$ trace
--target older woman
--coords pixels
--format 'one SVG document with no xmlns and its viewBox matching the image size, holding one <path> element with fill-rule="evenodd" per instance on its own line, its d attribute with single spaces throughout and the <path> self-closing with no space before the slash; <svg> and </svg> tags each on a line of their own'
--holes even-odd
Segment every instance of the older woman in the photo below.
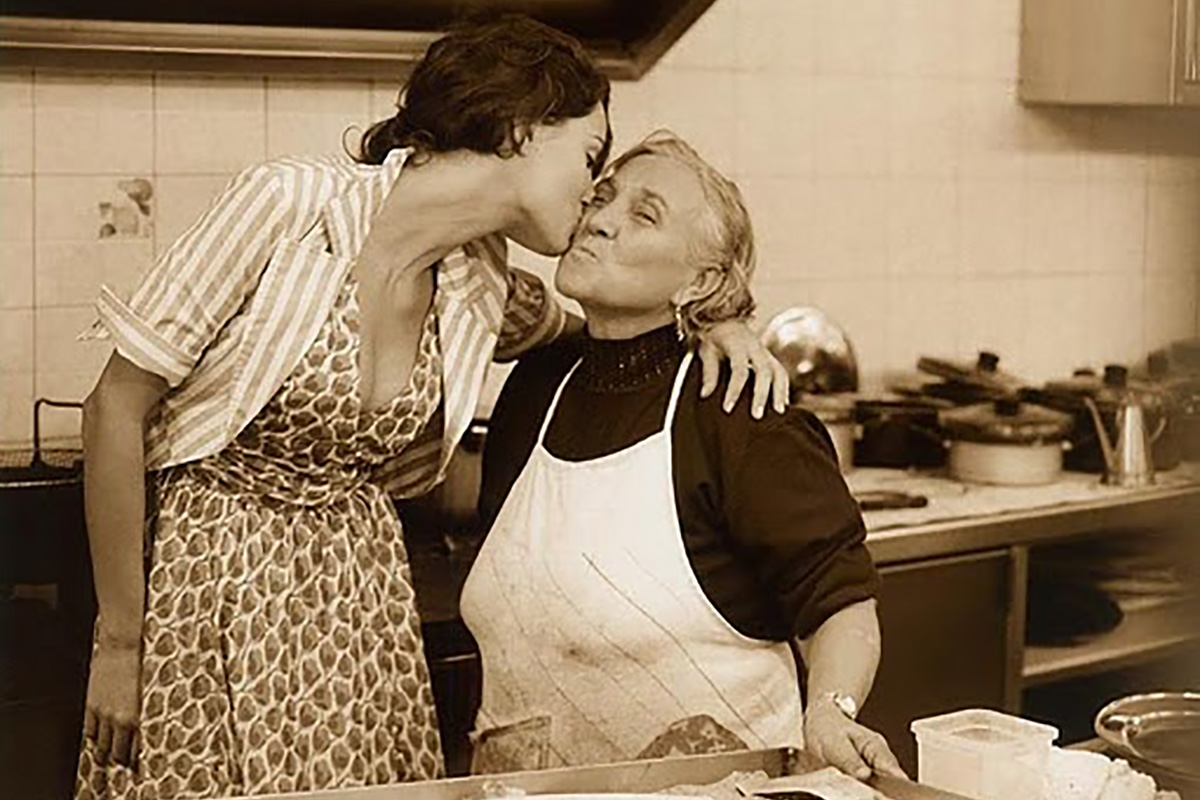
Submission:
<svg viewBox="0 0 1200 800">
<path fill-rule="evenodd" d="M 477 770 L 569 765 L 748 747 L 802 746 L 854 775 L 900 771 L 883 738 L 853 720 L 872 683 L 879 654 L 875 570 L 864 545 L 864 526 L 838 470 L 834 450 L 820 422 L 803 411 L 756 421 L 748 414 L 724 415 L 714 401 L 700 398 L 691 344 L 697 332 L 718 321 L 745 317 L 753 307 L 748 285 L 755 262 L 751 227 L 737 189 L 678 139 L 661 131 L 621 157 L 595 189 L 572 245 L 559 264 L 556 286 L 585 309 L 589 337 L 529 356 L 513 372 L 495 408 L 485 459 L 481 510 L 490 530 L 463 590 L 462 613 L 482 652 L 483 694 L 477 721 Z M 807 667 L 807 704 L 802 704 L 794 643 Z"/>
</svg>

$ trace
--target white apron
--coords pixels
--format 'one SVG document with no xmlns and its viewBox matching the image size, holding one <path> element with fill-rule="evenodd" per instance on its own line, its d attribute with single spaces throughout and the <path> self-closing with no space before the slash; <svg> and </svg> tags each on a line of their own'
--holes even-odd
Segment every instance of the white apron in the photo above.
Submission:
<svg viewBox="0 0 1200 800">
<path fill-rule="evenodd" d="M 707 599 L 689 562 L 678 521 L 672 472 L 671 429 L 679 393 L 692 358 L 689 352 L 678 371 L 662 430 L 626 449 L 588 461 L 572 462 L 553 457 L 544 447 L 544 438 L 571 370 L 558 387 L 529 460 L 513 486 L 475 561 L 462 592 L 461 613 L 481 650 L 483 683 L 476 733 L 540 717 L 549 717 L 549 767 L 610 762 L 654 754 L 646 748 L 678 721 L 706 714 L 748 748 L 802 746 L 802 711 L 795 660 L 788 644 L 747 638 L 728 623 Z"/>
</svg>

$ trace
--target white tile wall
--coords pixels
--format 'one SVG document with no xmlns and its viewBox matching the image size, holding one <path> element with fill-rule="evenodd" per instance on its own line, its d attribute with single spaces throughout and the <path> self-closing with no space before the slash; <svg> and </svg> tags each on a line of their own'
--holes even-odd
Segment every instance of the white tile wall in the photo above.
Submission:
<svg viewBox="0 0 1200 800">
<path fill-rule="evenodd" d="M 958 218 L 959 196 L 957 184 L 952 179 L 903 177 L 895 179 L 886 187 L 887 265 L 889 274 L 897 278 L 936 276 L 949 285 L 961 270 L 960 227 L 953 222 Z"/>
<path fill-rule="evenodd" d="M 77 334 L 89 326 L 95 317 L 89 305 L 39 309 L 35 325 L 35 345 L 38 356 L 35 372 L 35 394 L 39 396 L 62 400 L 78 400 L 84 398 L 94 385 L 111 351 L 110 345 L 102 341 L 78 342 Z M 73 415 L 54 415 L 63 427 L 45 427 L 46 436 L 77 435 L 79 419 Z"/>
<path fill-rule="evenodd" d="M 39 74 L 34 83 L 35 167 L 38 174 L 74 174 L 78 175 L 148 173 L 154 169 L 154 126 L 152 77 L 148 75 L 121 75 L 117 76 L 67 73 Z"/>
<path fill-rule="evenodd" d="M 964 41 L 961 32 L 962 3 L 955 0 L 894 0 L 894 27 L 891 39 L 892 59 L 888 74 L 900 76 L 949 77 L 956 75 L 957 66 L 963 62 Z"/>
<path fill-rule="evenodd" d="M 158 173 L 168 174 L 225 173 L 239 170 L 263 159 L 266 154 L 266 90 L 263 78 L 208 77 L 185 74 L 158 75 L 155 82 L 155 150 Z"/>
<path fill-rule="evenodd" d="M 33 308 L 33 244 L 34 224 L 33 201 L 33 179 L 27 176 L 5 175 L 0 177 L 0 207 L 4 208 L 0 216 L 0 309 L 17 308 Z"/>
<path fill-rule="evenodd" d="M 342 151 L 343 142 L 351 152 L 355 152 L 363 131 L 372 119 L 370 85 L 367 81 L 329 81 L 268 78 L 266 97 L 266 144 L 268 157 Z"/>
<path fill-rule="evenodd" d="M 762 321 L 791 304 L 820 304 L 849 330 L 867 380 L 912 367 L 921 353 L 968 357 L 984 346 L 998 350 L 1005 365 L 1034 379 L 1064 374 L 1076 366 L 1143 357 L 1148 349 L 1200 330 L 1200 112 L 1173 109 L 1025 108 L 1015 100 L 1020 0 L 719 0 L 643 80 L 614 86 L 612 113 L 617 152 L 658 126 L 674 128 L 740 183 L 754 219 L 761 262 L 755 282 Z M 398 86 L 384 79 L 371 82 L 164 74 L 87 75 L 0 69 L 0 372 L 0 440 L 25 439 L 33 393 L 80 394 L 89 388 L 108 350 L 67 336 L 91 320 L 90 299 L 100 281 L 129 283 L 192 222 L 233 173 L 278 153 L 337 151 L 344 129 L 393 114 Z M 97 239 L 97 203 L 116 181 L 136 176 L 153 182 L 153 230 L 148 239 Z M 518 250 L 514 259 L 550 279 L 554 263 Z"/>
<path fill-rule="evenodd" d="M 33 104 L 33 72 L 26 70 L 0 71 L 0 174 L 30 174 L 33 169 L 33 127 L 34 123 Z"/>
<path fill-rule="evenodd" d="M 22 372 L 16 373 L 0 372 L 0 437 L 0 441 L 10 443 L 31 441 L 32 437 L 32 411 L 34 378 L 32 372 Z M 4 319 L 7 312 L 0 312 L 0 329 L 7 338 L 10 334 Z M 6 349 L 11 344 L 6 337 L 5 343 Z M 13 340 L 12 345 L 19 344 L 21 340 Z"/>
</svg>

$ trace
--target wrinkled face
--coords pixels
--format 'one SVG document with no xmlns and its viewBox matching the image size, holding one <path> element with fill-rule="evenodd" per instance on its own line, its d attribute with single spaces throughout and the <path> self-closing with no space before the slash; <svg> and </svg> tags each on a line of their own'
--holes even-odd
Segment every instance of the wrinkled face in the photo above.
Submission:
<svg viewBox="0 0 1200 800">
<path fill-rule="evenodd" d="M 593 170 L 605 146 L 608 129 L 607 115 L 602 105 L 598 105 L 587 117 L 567 119 L 554 125 L 535 125 L 516 160 L 520 217 L 505 233 L 520 244 L 543 255 L 557 255 L 566 250 L 583 209 L 583 202 L 592 186 Z"/>
<path fill-rule="evenodd" d="M 561 260 L 555 277 L 558 290 L 583 305 L 591 323 L 594 317 L 648 318 L 662 324 L 674 317 L 671 305 L 674 295 L 695 280 L 700 270 L 693 253 L 699 238 L 706 235 L 702 221 L 708 213 L 703 187 L 695 173 L 683 164 L 666 156 L 642 154 L 623 164 L 614 174 L 596 185 L 570 249 Z"/>
</svg>

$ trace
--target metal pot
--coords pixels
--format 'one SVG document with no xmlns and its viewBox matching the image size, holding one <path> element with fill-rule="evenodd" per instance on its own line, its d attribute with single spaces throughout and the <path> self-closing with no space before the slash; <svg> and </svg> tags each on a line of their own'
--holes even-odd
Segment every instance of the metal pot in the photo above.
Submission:
<svg viewBox="0 0 1200 800">
<path fill-rule="evenodd" d="M 796 405 L 809 411 L 823 423 L 833 443 L 836 452 L 839 469 L 844 473 L 853 469 L 856 446 L 856 425 L 854 415 L 854 398 L 846 395 L 802 395 Z"/>
<path fill-rule="evenodd" d="M 967 482 L 1001 485 L 1035 485 L 1053 482 L 1061 474 L 1064 443 L 1072 427 L 1071 415 L 1010 399 L 1000 400 L 943 412 L 940 421 L 950 442 L 949 469 L 952 477 Z"/>
<path fill-rule="evenodd" d="M 855 405 L 855 419 L 859 426 L 859 434 L 854 453 L 854 463 L 859 466 L 898 468 L 921 467 L 926 468 L 943 466 L 947 458 L 939 420 L 939 405 L 922 400 L 876 399 L 858 401 Z"/>
<path fill-rule="evenodd" d="M 859 378 L 855 353 L 847 334 L 821 310 L 813 307 L 793 307 L 780 312 L 768 324 L 762 335 L 763 343 L 787 371 L 790 382 L 792 399 L 796 400 L 803 394 L 822 394 L 857 391 Z"/>
<path fill-rule="evenodd" d="M 1200 767 L 1195 757 L 1197 744 L 1200 740 L 1200 692 L 1154 692 L 1124 696 L 1109 703 L 1097 713 L 1094 719 L 1094 729 L 1101 739 L 1121 757 L 1127 759 L 1133 767 L 1154 777 L 1160 788 L 1175 790 L 1190 798 L 1200 791 Z"/>
</svg>

